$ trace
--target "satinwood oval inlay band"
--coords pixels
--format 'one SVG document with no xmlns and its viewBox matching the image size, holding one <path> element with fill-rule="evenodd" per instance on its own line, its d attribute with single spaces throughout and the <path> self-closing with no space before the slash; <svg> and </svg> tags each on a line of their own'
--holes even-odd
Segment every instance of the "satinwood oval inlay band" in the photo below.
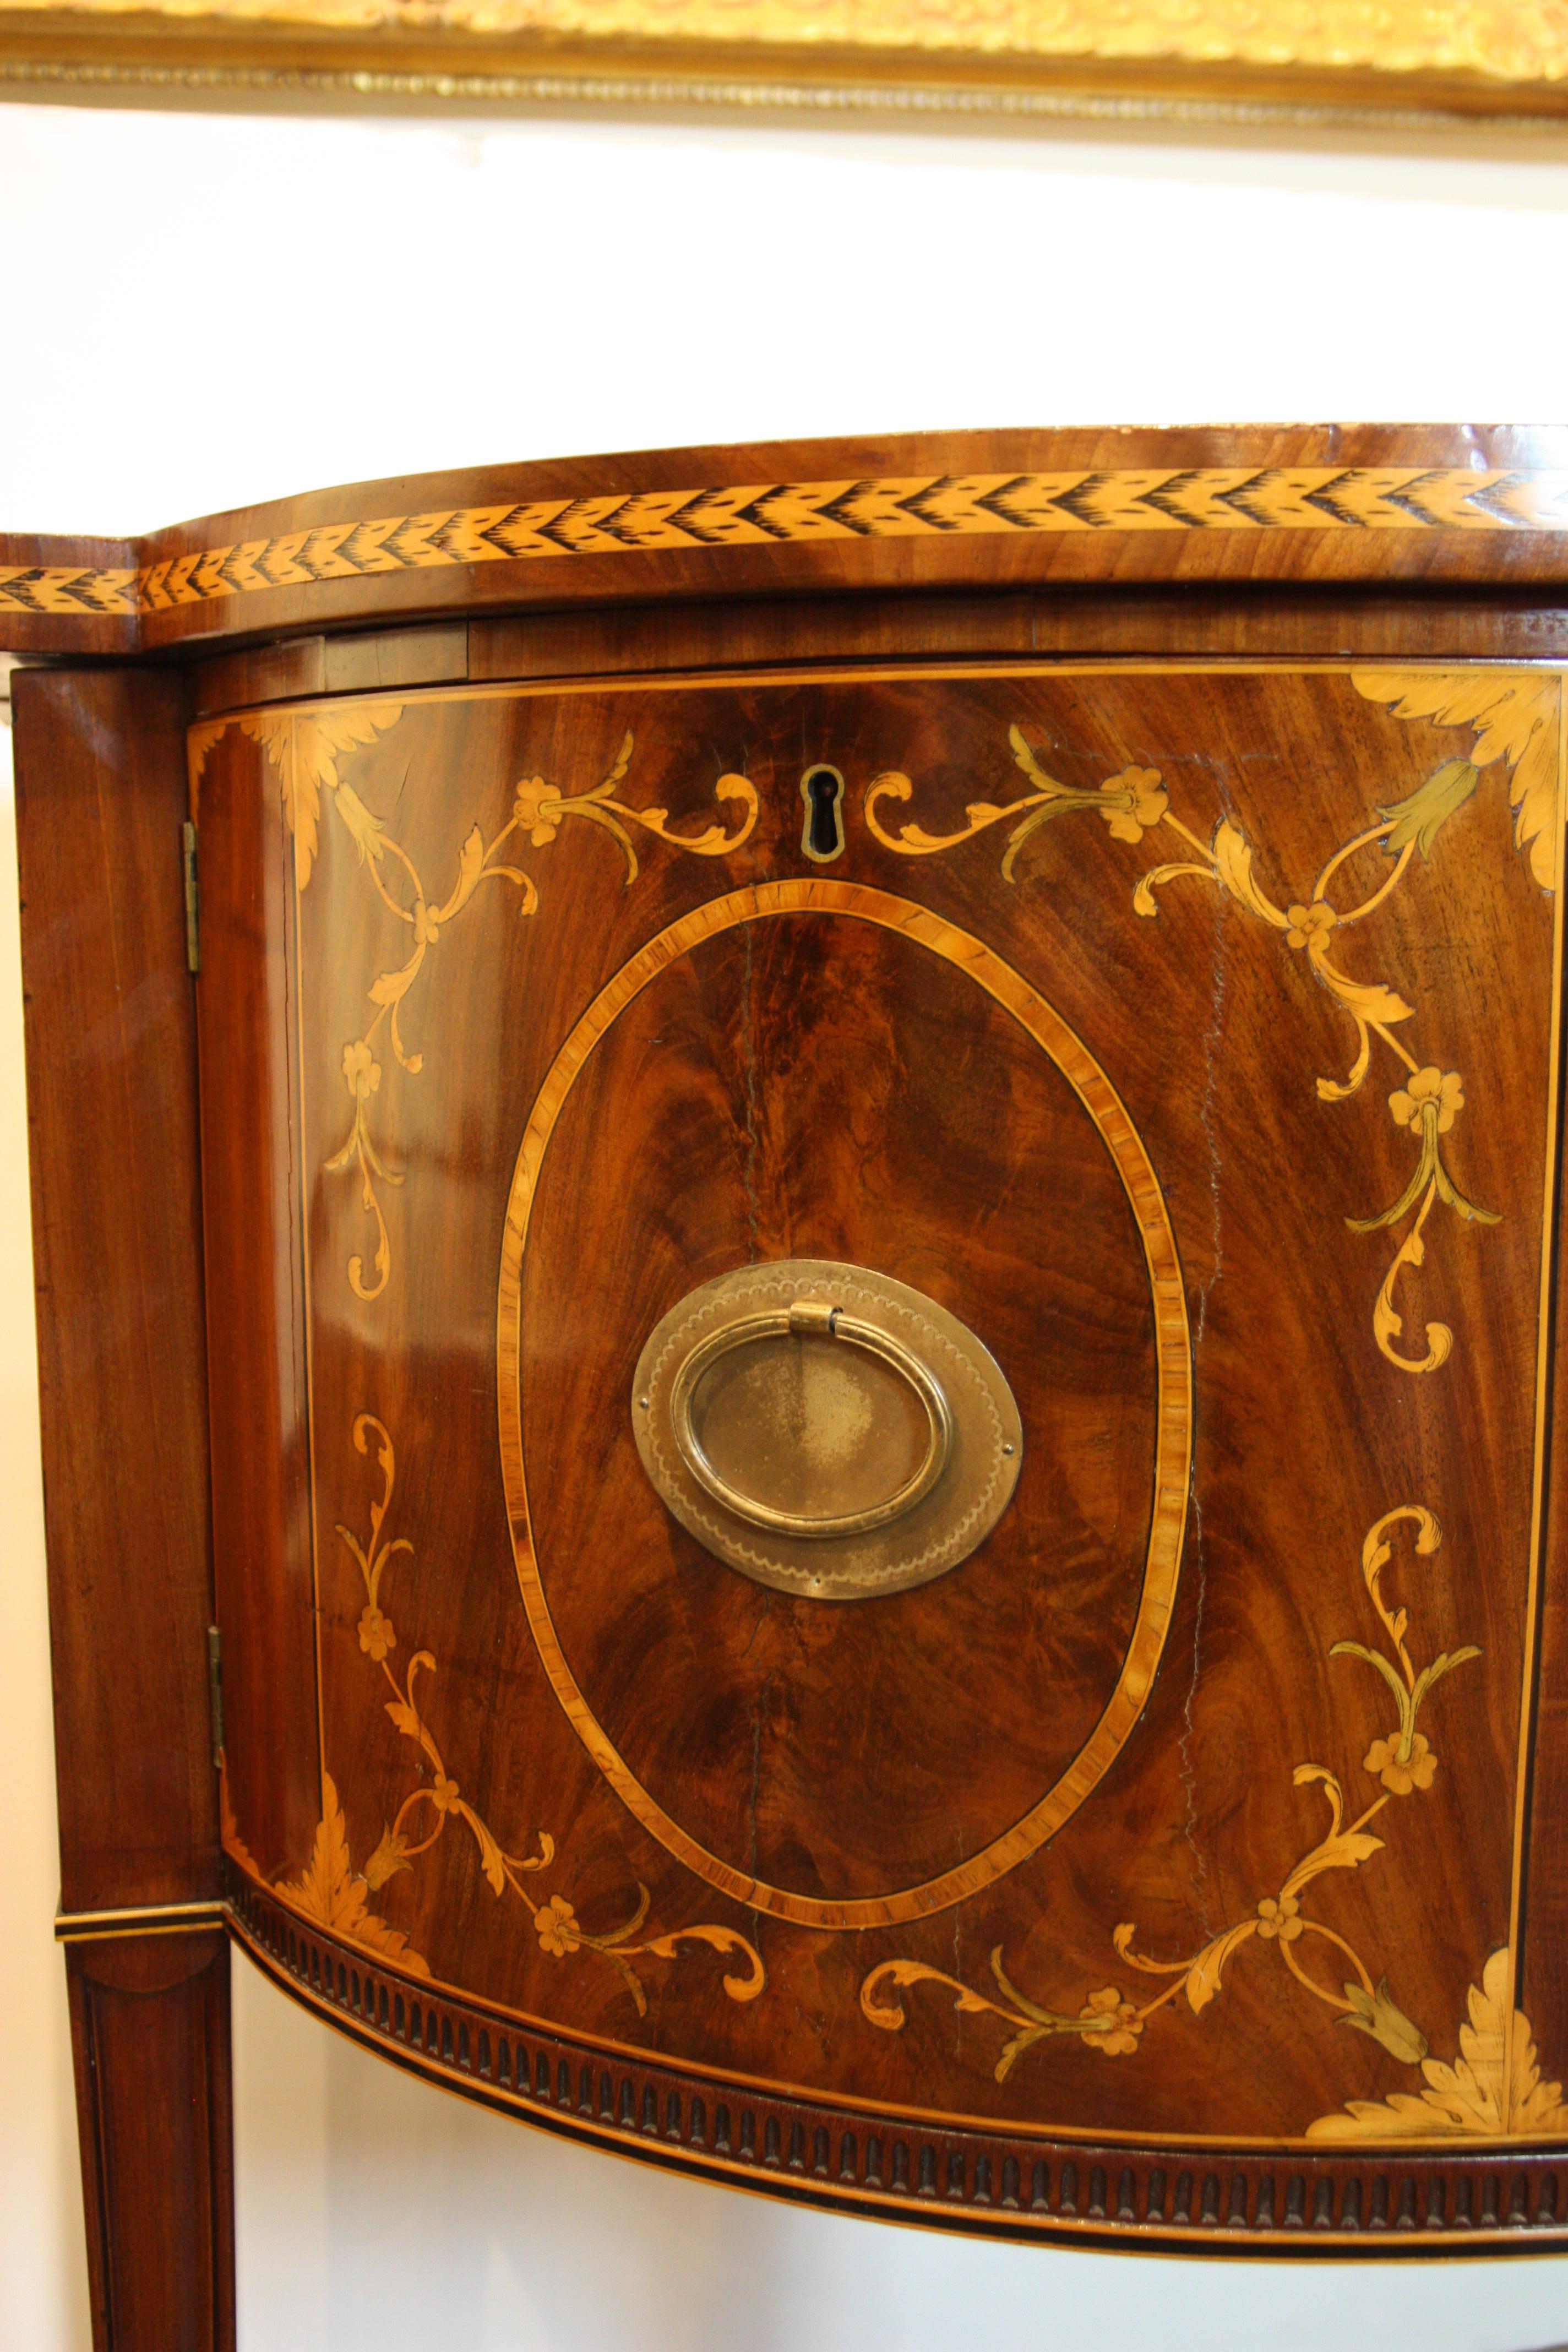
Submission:
<svg viewBox="0 0 1568 2352">
<path fill-rule="evenodd" d="M 505 1222 L 498 1299 L 498 1398 L 501 1472 L 521 1591 L 531 1631 L 556 1697 L 598 1768 L 642 1826 L 683 1864 L 733 1901 L 811 1928 L 841 1932 L 901 1923 L 942 1911 L 1004 1876 L 1048 1841 L 1093 1791 L 1130 1735 L 1149 1696 L 1169 1628 L 1180 1570 L 1192 1465 L 1192 1343 L 1176 1243 L 1160 1183 L 1123 1102 L 1087 1047 L 1045 997 L 983 941 L 907 899 L 876 888 L 812 877 L 756 885 L 716 899 L 673 922 L 628 960 L 575 1024 L 546 1075 L 532 1106 L 517 1158 Z M 1089 1735 L 1065 1770 L 1022 1817 L 963 1863 L 921 1883 L 869 1896 L 828 1900 L 792 1892 L 737 1868 L 707 1849 L 659 1804 L 633 1772 L 589 1705 L 563 1651 L 541 1575 L 528 1503 L 521 1414 L 522 1272 L 530 1220 L 550 1139 L 574 1085 L 600 1041 L 642 991 L 673 962 L 722 932 L 779 916 L 814 913 L 848 918 L 895 932 L 956 967 L 1016 1020 L 1071 1086 L 1109 1152 L 1133 1213 L 1150 1284 L 1156 1350 L 1156 1436 L 1150 1527 L 1138 1607 L 1118 1678 Z"/>
</svg>

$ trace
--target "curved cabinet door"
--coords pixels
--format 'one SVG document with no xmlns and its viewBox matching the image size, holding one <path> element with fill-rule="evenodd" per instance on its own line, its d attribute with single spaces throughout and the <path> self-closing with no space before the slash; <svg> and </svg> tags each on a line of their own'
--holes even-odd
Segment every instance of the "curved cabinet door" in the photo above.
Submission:
<svg viewBox="0 0 1568 2352">
<path fill-rule="evenodd" d="M 1547 1459 L 1543 1373 L 1557 1126 L 1561 687 L 1556 673 L 1062 664 L 421 692 L 269 707 L 192 730 L 204 898 L 200 1013 L 216 1538 L 226 1699 L 226 1832 L 239 1929 L 266 1964 L 363 2037 L 482 2095 L 674 2162 L 855 2205 L 996 2226 L 1361 2242 L 1404 2220 L 1427 2245 L 1505 2230 L 1511 2155 L 1567 2129 L 1568 2002 L 1528 1942 L 1528 1759 Z"/>
</svg>

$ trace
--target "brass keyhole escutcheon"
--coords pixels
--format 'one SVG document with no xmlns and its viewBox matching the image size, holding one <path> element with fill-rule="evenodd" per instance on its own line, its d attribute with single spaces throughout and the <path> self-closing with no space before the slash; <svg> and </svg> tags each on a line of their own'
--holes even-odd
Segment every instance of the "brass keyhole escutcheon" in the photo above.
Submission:
<svg viewBox="0 0 1568 2352">
<path fill-rule="evenodd" d="M 742 1267 L 689 1294 L 653 1330 L 639 1360 L 631 1408 L 642 1465 L 670 1511 L 710 1550 L 756 1580 L 816 1599 L 847 1600 L 908 1589 L 946 1572 L 977 1547 L 1007 1506 L 1021 1465 L 1022 1428 L 1010 1388 L 986 1349 L 960 1321 L 921 1293 L 869 1269 L 817 1260 Z"/>
<path fill-rule="evenodd" d="M 842 814 L 845 782 L 841 772 L 830 765 L 819 763 L 805 770 L 799 787 L 805 811 L 801 841 L 802 853 L 815 864 L 833 863 L 842 855 L 845 845 Z"/>
</svg>

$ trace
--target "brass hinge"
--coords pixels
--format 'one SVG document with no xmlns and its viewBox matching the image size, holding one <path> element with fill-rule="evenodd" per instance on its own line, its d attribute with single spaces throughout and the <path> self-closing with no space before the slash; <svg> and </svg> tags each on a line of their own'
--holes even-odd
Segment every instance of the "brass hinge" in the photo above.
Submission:
<svg viewBox="0 0 1568 2352">
<path fill-rule="evenodd" d="M 199 929 L 199 890 L 197 868 L 197 835 L 195 824 L 187 818 L 182 828 L 186 952 L 187 968 L 194 976 L 200 970 Z"/>
<path fill-rule="evenodd" d="M 224 1740 L 222 1679 L 221 1631 L 216 1624 L 207 1628 L 208 1690 L 214 1769 L 221 1766 Z"/>
</svg>

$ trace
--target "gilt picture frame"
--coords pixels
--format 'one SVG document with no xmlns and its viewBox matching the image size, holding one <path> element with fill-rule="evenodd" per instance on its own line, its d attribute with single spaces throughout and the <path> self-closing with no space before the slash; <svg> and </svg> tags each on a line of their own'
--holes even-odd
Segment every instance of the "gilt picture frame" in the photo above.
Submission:
<svg viewBox="0 0 1568 2352">
<path fill-rule="evenodd" d="M 1306 0 L 1260 10 L 1249 0 L 11 0 L 0 12 L 0 93 L 78 102 L 500 106 L 514 109 L 725 110 L 824 123 L 1028 128 L 1054 121 L 1257 131 L 1345 130 L 1391 137 L 1568 130 L 1568 18 L 1553 6 L 1501 1 Z"/>
</svg>

